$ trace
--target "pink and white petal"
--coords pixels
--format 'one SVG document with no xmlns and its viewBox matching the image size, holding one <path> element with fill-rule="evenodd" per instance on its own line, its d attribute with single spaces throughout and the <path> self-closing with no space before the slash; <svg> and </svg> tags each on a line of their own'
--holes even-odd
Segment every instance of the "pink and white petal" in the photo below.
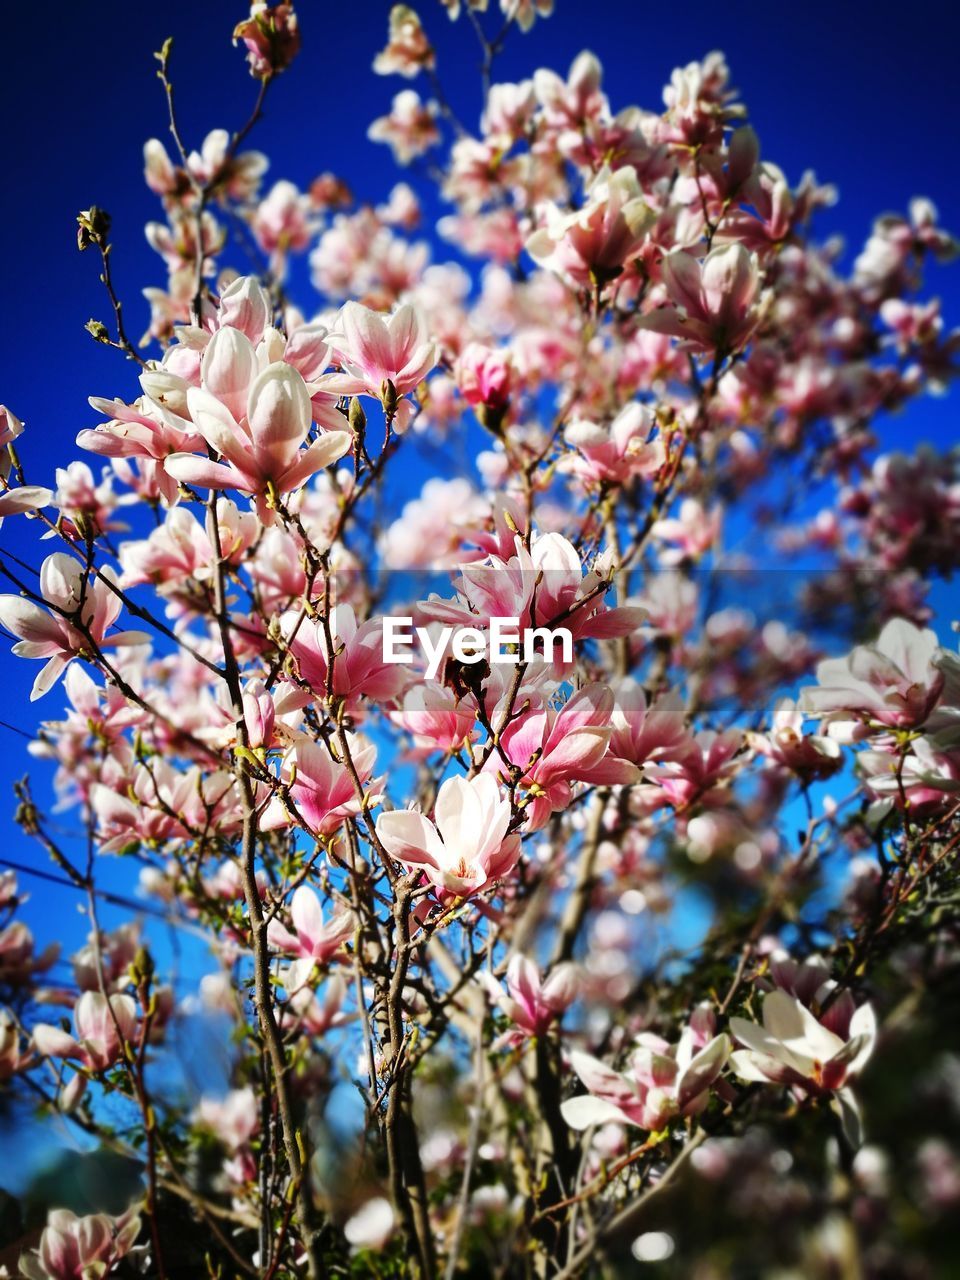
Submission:
<svg viewBox="0 0 960 1280">
<path fill-rule="evenodd" d="M 345 431 L 330 431 L 324 433 L 305 450 L 299 456 L 296 462 L 279 478 L 278 485 L 281 492 L 287 493 L 297 488 L 313 475 L 336 462 L 349 451 L 353 443 L 353 433 Z"/>
<path fill-rule="evenodd" d="M 843 1041 L 820 1023 L 800 1001 L 783 991 L 775 990 L 764 996 L 763 1009 L 763 1020 L 765 1028 L 789 1049 L 802 1055 L 808 1055 L 821 1060 L 829 1059 L 842 1047 Z"/>
<path fill-rule="evenodd" d="M 299 955 L 301 948 L 300 940 L 293 934 L 278 920 L 274 919 L 268 923 L 267 938 L 269 945 L 277 950 Z"/>
<path fill-rule="evenodd" d="M 60 638 L 62 633 L 56 619 L 48 612 L 35 603 L 20 596 L 7 594 L 0 596 L 0 623 L 21 640 L 39 644 L 56 643 Z"/>
<path fill-rule="evenodd" d="M 693 1058 L 680 1077 L 677 1088 L 678 1100 L 681 1108 L 686 1106 L 691 1100 L 710 1087 L 722 1070 L 730 1055 L 731 1045 L 729 1037 L 724 1033 L 714 1039 L 697 1054 Z"/>
<path fill-rule="evenodd" d="M 607 1123 L 632 1124 L 631 1120 L 612 1102 L 587 1094 L 569 1099 L 561 1103 L 561 1114 L 564 1120 L 570 1127 L 579 1131 Z"/>
<path fill-rule="evenodd" d="M 36 678 L 31 690 L 30 701 L 35 701 L 49 692 L 72 659 L 72 655 L 56 654 L 49 659 Z"/>
<path fill-rule="evenodd" d="M 74 1037 L 61 1029 L 49 1024 L 39 1023 L 33 1029 L 32 1036 L 33 1042 L 38 1052 L 44 1056 L 66 1058 L 70 1057 L 77 1058 L 82 1056 L 82 1048 Z"/>
<path fill-rule="evenodd" d="M 251 484 L 251 478 L 230 464 L 219 463 L 190 454 L 172 454 L 164 460 L 164 467 L 167 473 L 177 480 L 187 484 L 218 490 L 234 488 L 247 493 L 252 492 L 257 488 L 257 484 Z"/>
<path fill-rule="evenodd" d="M 298 936 L 308 951 L 312 950 L 314 945 L 321 937 L 324 927 L 324 921 L 321 903 L 315 892 L 308 885 L 301 885 L 296 890 L 291 901 L 291 917 Z"/>
<path fill-rule="evenodd" d="M 444 847 L 435 827 L 423 815 L 411 810 L 398 810 L 382 813 L 377 820 L 376 828 L 378 836 L 390 855 L 399 861 L 415 866 L 431 866 L 439 871 L 446 861 Z"/>
</svg>

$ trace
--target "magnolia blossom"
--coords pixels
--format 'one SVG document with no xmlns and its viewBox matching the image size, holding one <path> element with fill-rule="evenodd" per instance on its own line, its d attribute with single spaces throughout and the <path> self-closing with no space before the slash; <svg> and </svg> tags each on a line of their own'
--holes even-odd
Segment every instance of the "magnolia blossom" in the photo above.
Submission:
<svg viewBox="0 0 960 1280">
<path fill-rule="evenodd" d="M 391 721 L 412 735 L 416 756 L 425 756 L 437 751 L 456 751 L 473 737 L 476 720 L 476 710 L 465 701 L 458 699 L 454 691 L 434 682 L 424 681 L 416 684 L 404 693 L 401 709 L 389 712 Z"/>
<path fill-rule="evenodd" d="M 415 90 L 407 89 L 394 96 L 390 113 L 377 119 L 370 125 L 367 136 L 372 140 L 389 144 L 397 164 L 406 165 L 440 141 L 440 135 L 436 120 L 437 108 L 435 103 L 423 103 Z"/>
<path fill-rule="evenodd" d="M 116 584 L 116 575 L 110 566 L 104 567 L 99 578 L 89 577 L 81 561 L 67 553 L 55 553 L 44 560 L 40 573 L 40 595 L 50 609 L 18 596 L 0 595 L 0 622 L 19 639 L 11 651 L 19 657 L 48 660 L 32 686 L 31 701 L 47 693 L 73 658 L 79 655 L 91 656 L 91 646 L 102 648 L 146 643 L 150 637 L 136 630 L 106 634 L 121 612 L 122 600 L 110 584 Z"/>
<path fill-rule="evenodd" d="M 323 1036 L 330 1030 L 344 1025 L 352 1017 L 342 1009 L 348 993 L 347 979 L 337 971 L 323 985 L 321 998 L 313 988 L 312 980 L 317 971 L 317 961 L 311 956 L 292 961 L 282 976 L 283 985 L 288 997 L 284 1021 L 314 1036 Z"/>
<path fill-rule="evenodd" d="M 491 996 L 514 1025 L 519 1034 L 529 1036 L 542 1036 L 577 998 L 581 985 L 580 971 L 574 963 L 561 963 L 542 979 L 537 966 L 526 956 L 515 954 L 509 963 L 506 976 L 507 993 L 485 970 L 483 976 Z"/>
<path fill-rule="evenodd" d="M 33 1042 L 39 1052 L 46 1056 L 76 1059 L 91 1072 L 102 1072 L 115 1063 L 122 1054 L 123 1044 L 135 1038 L 137 1022 L 136 1004 L 130 996 L 121 994 L 105 997 L 100 991 L 85 991 L 79 998 L 74 1009 L 74 1037 L 51 1024 L 37 1024 L 33 1029 Z"/>
<path fill-rule="evenodd" d="M 593 486 L 604 483 L 625 484 L 635 477 L 652 478 L 666 463 L 665 447 L 661 439 L 651 439 L 653 428 L 653 415 L 648 407 L 632 402 L 624 406 L 608 426 L 585 420 L 575 420 L 564 429 L 564 440 L 578 452 L 565 456 L 561 461 L 561 468 Z"/>
<path fill-rule="evenodd" d="M 346 1241 L 355 1249 L 381 1250 L 386 1244 L 395 1230 L 396 1218 L 393 1207 L 385 1197 L 379 1196 L 368 1201 L 348 1219 L 343 1228 Z"/>
<path fill-rule="evenodd" d="M 302 449 L 312 423 L 311 398 L 301 373 L 290 364 L 281 360 L 258 372 L 255 349 L 243 333 L 229 326 L 219 330 L 205 351 L 201 368 L 202 387 L 187 389 L 187 405 L 197 431 L 223 460 L 217 462 L 180 452 L 164 459 L 167 472 L 179 481 L 215 489 L 235 489 L 255 497 L 261 519 L 268 523 L 272 520 L 268 495 L 282 495 L 300 487 L 308 478 L 340 458 L 352 446 L 351 432 L 332 430 L 323 433 L 306 450 Z"/>
<path fill-rule="evenodd" d="M 130 1253 L 140 1233 L 141 1219 L 133 1209 L 117 1218 L 103 1213 L 81 1217 L 64 1208 L 49 1211 L 38 1249 L 19 1258 L 20 1274 L 30 1280 L 96 1280 L 112 1272 L 121 1259 Z"/>
<path fill-rule="evenodd" d="M 327 691 L 354 704 L 361 694 L 372 700 L 386 700 L 399 693 L 408 679 L 401 667 L 384 661 L 382 618 L 374 618 L 358 623 L 353 607 L 348 604 L 340 604 L 331 609 L 327 619 L 305 620 L 301 614 L 290 611 L 280 618 L 280 630 L 295 664 L 298 677 L 313 693 L 292 690 L 282 698 L 283 708 L 304 705 L 315 697 L 323 697 Z M 329 653 L 328 632 L 333 645 L 332 662 Z"/>
<path fill-rule="evenodd" d="M 325 964 L 342 952 L 344 942 L 354 934 L 357 924 L 355 915 L 351 912 L 342 912 L 325 923 L 320 902 L 314 891 L 307 885 L 301 885 L 292 896 L 290 910 L 295 933 L 291 933 L 278 919 L 271 920 L 268 926 L 268 941 L 277 949 L 303 959 L 311 959 L 321 964 Z"/>
<path fill-rule="evenodd" d="M 933 630 L 921 630 L 905 619 L 896 618 L 887 623 L 874 644 L 858 646 L 845 658 L 824 660 L 817 668 L 818 685 L 801 689 L 800 708 L 804 714 L 823 719 L 831 735 L 849 741 L 876 726 L 898 729 L 912 729 L 924 724 L 936 706 L 944 686 L 945 675 L 934 662 L 940 646 Z"/>
<path fill-rule="evenodd" d="M 28 1056 L 21 1053 L 19 1028 L 12 1016 L 4 1009 L 0 1007 L 0 1083 L 7 1081 L 24 1065 L 29 1062 Z"/>
<path fill-rule="evenodd" d="M 291 252 L 303 252 L 309 247 L 313 230 L 307 216 L 310 209 L 309 199 L 301 194 L 297 187 L 289 181 L 281 180 L 274 184 L 266 195 L 258 204 L 251 223 L 251 229 L 258 244 L 269 255 L 273 271 L 282 277 L 285 273 L 287 256 Z"/>
<path fill-rule="evenodd" d="M 9 476 L 12 465 L 12 459 L 8 448 L 22 433 L 24 428 L 23 423 L 13 412 L 4 405 L 0 403 L 0 478 L 5 480 Z"/>
<path fill-rule="evenodd" d="M 887 807 L 908 808 L 915 817 L 953 802 L 960 787 L 960 754 L 957 750 L 957 732 L 948 730 L 942 734 L 917 738 L 910 743 L 909 753 L 902 757 L 889 751 L 861 751 L 857 757 L 857 771 L 870 791 L 886 803 Z"/>
<path fill-rule="evenodd" d="M 249 1144 L 260 1128 L 260 1107 L 253 1089 L 248 1086 L 239 1089 L 229 1089 L 222 1098 L 203 1097 L 194 1112 L 194 1120 L 202 1128 L 210 1131 L 224 1147 L 229 1157 L 224 1164 L 224 1173 L 240 1185 L 256 1175 L 256 1163 Z"/>
<path fill-rule="evenodd" d="M 663 260 L 663 281 L 670 303 L 643 315 L 638 322 L 643 327 L 680 338 L 701 349 L 730 352 L 742 347 L 759 322 L 760 314 L 756 304 L 759 287 L 759 268 L 757 258 L 738 243 L 710 250 L 701 262 L 684 250 L 678 249 L 669 253 Z"/>
<path fill-rule="evenodd" d="M 766 734 L 748 734 L 748 741 L 753 748 L 773 762 L 789 769 L 800 777 L 808 780 L 829 777 L 842 766 L 842 752 L 839 744 L 831 738 L 821 735 L 803 733 L 803 715 L 795 700 L 786 698 L 780 700 L 774 709 L 771 728 Z"/>
<path fill-rule="evenodd" d="M 540 828 L 554 811 L 564 808 L 570 803 L 576 783 L 592 783 L 596 785 L 629 785 L 640 780 L 640 771 L 633 763 L 613 757 L 608 750 L 612 732 L 613 692 L 605 686 L 588 685 L 577 693 L 558 711 L 546 706 L 530 711 L 513 719 L 500 735 L 500 751 L 520 771 L 518 786 L 526 792 L 525 809 L 531 827 Z M 486 768 L 494 773 L 503 769 L 503 758 L 498 751 L 489 756 Z"/>
<path fill-rule="evenodd" d="M 463 565 L 459 584 L 464 603 L 431 599 L 420 604 L 424 616 L 456 626 L 484 627 L 492 617 L 518 618 L 520 627 L 562 627 L 569 631 L 573 639 L 608 639 L 628 635 L 637 629 L 647 616 L 645 608 L 637 606 L 607 607 L 604 597 L 612 562 L 600 562 L 586 573 L 575 546 L 560 534 L 552 533 L 536 537 L 528 551 L 521 538 L 514 536 L 514 553 L 508 560 L 494 553 L 480 563 Z"/>
<path fill-rule="evenodd" d="M 422 68 L 433 68 L 435 61 L 434 51 L 424 31 L 417 13 L 406 5 L 396 4 L 390 10 L 388 45 L 376 56 L 372 69 L 378 74 L 398 74 L 407 78 L 414 78 Z"/>
<path fill-rule="evenodd" d="M 327 339 L 331 347 L 339 356 L 343 373 L 323 375 L 318 384 L 322 389 L 341 395 L 364 394 L 380 400 L 388 417 L 398 432 L 405 430 L 413 415 L 413 405 L 403 397 L 414 391 L 436 363 L 437 347 L 429 338 L 424 318 L 412 305 L 404 304 L 392 316 L 382 316 L 355 302 L 348 302 L 341 310 L 334 330 Z"/>
<path fill-rule="evenodd" d="M 508 19 L 516 22 L 521 31 L 528 32 L 533 25 L 537 17 L 546 18 L 552 14 L 555 0 L 500 0 L 501 9 Z"/>
<path fill-rule="evenodd" d="M 728 796 L 725 787 L 735 770 L 734 756 L 742 747 L 743 739 L 740 729 L 732 728 L 719 733 L 713 730 L 701 730 L 664 754 L 664 758 L 651 761 L 644 766 L 644 773 L 659 790 L 666 802 L 678 809 L 688 808 L 694 801 L 704 805 L 722 804 Z"/>
<path fill-rule="evenodd" d="M 462 777 L 449 778 L 439 789 L 432 822 L 415 810 L 398 810 L 380 813 L 376 825 L 377 835 L 389 854 L 409 868 L 420 870 L 439 891 L 452 897 L 468 897 L 489 887 L 509 873 L 517 862 L 520 850 L 519 835 L 508 835 L 511 813 L 510 802 L 502 797 L 495 779 L 491 775 L 483 774 L 468 780 Z"/>
<path fill-rule="evenodd" d="M 762 1026 L 737 1017 L 730 1019 L 731 1034 L 744 1047 L 731 1054 L 731 1065 L 740 1079 L 790 1085 L 799 1092 L 822 1095 L 834 1094 L 849 1137 L 856 1139 L 859 1132 L 859 1108 L 847 1084 L 859 1074 L 872 1054 L 876 1038 L 876 1019 L 868 1003 L 854 1010 L 850 1000 L 838 1000 L 825 1014 L 818 1017 L 799 999 L 778 989 L 763 996 Z"/>
<path fill-rule="evenodd" d="M 730 1041 L 726 1033 L 716 1036 L 698 1050 L 694 1029 L 687 1027 L 677 1045 L 671 1046 L 659 1037 L 648 1034 L 639 1037 L 640 1046 L 632 1053 L 627 1072 L 618 1073 L 591 1055 L 578 1051 L 571 1053 L 572 1067 L 590 1093 L 567 1100 L 561 1106 L 563 1117 L 572 1128 L 581 1129 L 611 1122 L 631 1125 L 656 1132 L 676 1117 L 694 1114 L 706 1105 L 709 1090 L 720 1074 L 730 1054 Z"/>
<path fill-rule="evenodd" d="M 263 175 L 269 166 L 268 158 L 260 152 L 250 151 L 235 155 L 231 145 L 231 136 L 226 129 L 214 129 L 205 137 L 199 152 L 193 150 L 187 158 L 187 169 L 199 184 L 239 202 L 255 199 Z M 167 158 L 163 144 L 154 139 L 145 146 L 144 153 L 147 166 L 147 185 L 150 186 L 150 163 L 158 161 L 157 147 Z M 165 179 L 172 167 L 167 159 L 165 165 L 159 161 Z M 174 195 L 180 184 L 175 180 Z"/>
<path fill-rule="evenodd" d="M 686 560 L 698 560 L 716 544 L 719 538 L 722 520 L 722 509 L 718 506 L 708 513 L 697 499 L 690 498 L 682 500 L 677 516 L 656 521 L 651 530 L 652 536 L 675 545 L 661 554 L 660 560 L 663 565 L 669 567 L 682 564 Z"/>
<path fill-rule="evenodd" d="M 508 402 L 511 389 L 512 372 L 509 355 L 501 349 L 493 349 L 478 343 L 469 343 L 461 353 L 457 362 L 457 385 L 466 402 L 472 406 L 483 406 L 488 410 L 502 413 Z"/>
<path fill-rule="evenodd" d="M 526 242 L 527 253 L 541 266 L 567 276 L 580 286 L 591 286 L 616 278 L 630 258 L 639 252 L 652 215 L 642 195 L 635 171 L 628 166 L 611 173 L 603 170 L 594 180 L 583 208 L 574 214 L 564 214 L 554 206 L 547 208 L 547 223 Z"/>
<path fill-rule="evenodd" d="M 280 775 L 297 814 L 314 834 L 324 837 L 332 836 L 342 825 L 345 819 L 360 813 L 361 801 L 356 792 L 353 773 L 345 764 L 335 760 L 327 746 L 300 735 L 283 762 Z M 348 738 L 354 770 L 363 784 L 370 780 L 376 756 L 376 746 L 350 734 Z M 261 816 L 261 826 L 266 830 L 282 829 L 291 826 L 292 814 L 281 795 L 275 795 L 266 806 Z"/>
<path fill-rule="evenodd" d="M 291 2 L 272 5 L 256 0 L 251 4 L 249 17 L 237 25 L 233 33 L 234 44 L 241 39 L 246 47 L 251 76 L 264 80 L 286 69 L 300 50 L 300 35 L 297 15 Z"/>
</svg>

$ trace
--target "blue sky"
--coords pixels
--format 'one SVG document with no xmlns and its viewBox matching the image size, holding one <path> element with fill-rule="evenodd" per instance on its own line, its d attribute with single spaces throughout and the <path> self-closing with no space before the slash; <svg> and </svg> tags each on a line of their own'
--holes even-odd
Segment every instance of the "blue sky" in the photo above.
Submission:
<svg viewBox="0 0 960 1280">
<path fill-rule="evenodd" d="M 114 225 L 113 271 L 132 336 L 147 327 L 141 287 L 164 282 L 163 265 L 144 242 L 143 226 L 160 208 L 142 182 L 142 142 L 152 134 L 166 139 L 164 102 L 151 54 L 171 34 L 175 40 L 172 68 L 187 145 L 198 145 L 211 127 L 235 128 L 246 118 L 256 87 L 228 36 L 244 7 L 219 0 L 169 0 L 162 5 L 103 0 L 80 11 L 61 2 L 11 6 L 5 14 L 0 103 L 6 170 L 0 260 L 6 332 L 0 398 L 28 423 L 22 451 L 31 481 L 48 482 L 54 467 L 78 456 L 73 437 L 95 420 L 86 396 L 135 396 L 135 368 L 116 353 L 97 346 L 82 329 L 89 317 L 110 319 L 93 258 L 75 250 L 75 214 L 93 202 L 110 210 Z M 525 37 L 513 34 L 496 68 L 495 79 L 520 79 L 545 64 L 564 71 L 581 48 L 590 47 L 605 63 L 605 87 L 615 109 L 633 103 L 656 110 L 673 66 L 724 49 L 761 141 L 763 157 L 779 163 L 793 183 L 807 167 L 840 188 L 840 203 L 820 217 L 821 234 L 841 233 L 856 253 L 878 212 L 903 209 L 915 193 L 934 199 L 948 228 L 960 229 L 956 155 L 956 50 L 960 19 L 950 6 L 918 0 L 911 5 L 808 2 L 801 5 L 686 2 L 657 6 L 610 0 L 557 0 L 557 14 Z M 303 186 L 325 169 L 344 177 L 360 197 L 379 201 L 400 176 L 386 148 L 366 142 L 367 126 L 408 82 L 372 76 L 369 63 L 384 42 L 389 3 L 374 0 L 339 6 L 307 0 L 300 6 L 305 49 L 293 70 L 273 86 L 265 119 L 250 142 L 271 157 L 270 180 L 286 176 Z M 481 109 L 476 44 L 464 21 L 451 25 L 436 0 L 423 0 L 419 10 L 439 52 L 438 70 L 454 107 L 469 126 Z M 39 705 L 26 702 L 36 665 L 10 658 L 0 639 L 0 666 L 5 691 L 0 717 L 28 729 L 62 711 L 63 695 L 55 690 Z M 956 398 L 919 404 L 884 428 L 886 443 L 955 440 Z M 40 937 L 80 938 L 84 922 L 72 916 L 73 895 L 34 882 L 30 919 Z M 30 764 L 23 740 L 0 728 L 0 824 L 14 805 L 6 786 Z M 11 519 L 0 533 L 4 545 L 39 563 L 35 526 Z M 938 272 L 932 282 L 949 320 L 960 323 L 960 270 Z M 46 865 L 14 832 L 6 856 Z M 125 880 L 125 866 L 109 877 Z"/>
</svg>

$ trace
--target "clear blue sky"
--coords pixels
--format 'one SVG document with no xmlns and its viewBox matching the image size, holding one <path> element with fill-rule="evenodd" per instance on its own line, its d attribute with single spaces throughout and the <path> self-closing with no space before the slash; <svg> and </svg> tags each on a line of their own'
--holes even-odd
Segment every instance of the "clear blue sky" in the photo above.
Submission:
<svg viewBox="0 0 960 1280">
<path fill-rule="evenodd" d="M 110 0 L 86 5 L 35 2 L 6 8 L 0 104 L 6 173 L 0 253 L 6 340 L 0 375 L 0 398 L 28 423 L 22 451 L 32 481 L 48 482 L 54 466 L 78 456 L 73 444 L 77 430 L 94 422 L 87 395 L 136 395 L 135 370 L 116 353 L 97 346 L 82 329 L 89 316 L 109 319 L 92 254 L 80 256 L 75 247 L 75 214 L 95 202 L 114 216 L 114 278 L 127 303 L 128 329 L 138 336 L 147 324 L 140 288 L 164 282 L 163 266 L 144 241 L 143 224 L 158 215 L 158 204 L 142 184 L 142 142 L 150 135 L 165 137 L 165 107 L 151 54 L 169 34 L 175 37 L 173 69 L 184 133 L 192 146 L 212 127 L 236 128 L 246 117 L 255 87 L 228 36 L 245 9 L 223 0 L 168 0 L 162 4 Z M 855 253 L 877 212 L 902 209 L 915 193 L 933 197 L 947 226 L 958 230 L 956 53 L 960 21 L 953 6 L 921 0 L 908 5 L 817 0 L 799 5 L 689 1 L 660 5 L 607 0 L 557 0 L 556 14 L 526 37 L 514 34 L 496 68 L 496 79 L 520 79 L 542 64 L 564 70 L 580 49 L 591 47 L 606 67 L 605 85 L 615 109 L 633 102 L 656 110 L 671 69 L 717 48 L 724 50 L 761 139 L 763 157 L 779 163 L 793 183 L 808 166 L 840 187 L 840 203 L 820 219 L 822 233 L 841 232 Z M 324 169 L 344 176 L 361 198 L 381 199 L 399 176 L 387 148 L 366 142 L 366 129 L 407 81 L 372 76 L 370 62 L 385 40 L 388 0 L 337 5 L 306 0 L 300 5 L 304 50 L 294 69 L 273 86 L 266 118 L 251 141 L 273 160 L 269 179 L 288 177 L 302 185 Z M 475 44 L 463 21 L 451 25 L 436 0 L 423 0 L 419 10 L 439 50 L 439 71 L 453 104 L 469 124 L 480 108 Z M 1 717 L 32 729 L 40 717 L 57 718 L 64 703 L 59 689 L 33 707 L 26 702 L 36 664 L 11 659 L 0 639 Z M 886 440 L 911 445 L 919 438 L 955 439 L 956 398 L 925 403 L 889 423 Z M 70 894 L 31 886 L 48 910 L 27 912 L 41 939 L 62 935 L 74 943 L 84 929 L 69 909 Z M 29 765 L 22 740 L 0 729 L 0 823 L 6 824 L 8 781 Z M 0 533 L 5 545 L 39 562 L 35 526 L 10 519 Z M 960 324 L 960 269 L 936 274 L 948 319 Z M 8 854 L 42 864 L 15 834 Z"/>
</svg>

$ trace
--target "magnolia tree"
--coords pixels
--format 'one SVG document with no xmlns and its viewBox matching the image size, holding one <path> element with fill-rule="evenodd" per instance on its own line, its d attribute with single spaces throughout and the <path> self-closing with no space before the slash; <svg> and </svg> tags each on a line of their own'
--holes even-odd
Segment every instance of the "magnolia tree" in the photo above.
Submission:
<svg viewBox="0 0 960 1280">
<path fill-rule="evenodd" d="M 171 42 L 156 55 L 172 136 L 145 144 L 145 179 L 163 211 L 146 235 L 166 267 L 142 341 L 130 340 L 111 272 L 110 218 L 95 206 L 79 215 L 79 248 L 98 261 L 114 315 L 87 328 L 118 353 L 115 399 L 95 398 L 73 461 L 49 477 L 24 474 L 14 411 L 3 410 L 3 516 L 27 514 L 53 542 L 41 564 L 3 553 L 0 616 L 48 714 L 32 746 L 84 836 L 69 841 L 19 782 L 17 820 L 86 904 L 90 933 L 64 982 L 37 951 L 15 873 L 0 877 L 0 1082 L 93 1145 L 135 1160 L 140 1188 L 122 1217 L 52 1208 L 9 1273 L 56 1280 L 84 1277 L 617 1276 L 669 1259 L 682 1275 L 927 1275 L 947 1253 L 960 1190 L 957 1022 L 960 660 L 929 628 L 928 583 L 953 568 L 960 529 L 960 483 L 953 453 L 879 453 L 873 419 L 949 382 L 960 340 L 921 291 L 924 268 L 956 251 L 928 200 L 878 219 L 851 269 L 812 229 L 834 193 L 807 173 L 796 187 L 763 153 L 718 52 L 672 72 L 660 109 L 609 104 L 593 52 L 562 72 L 537 67 L 536 33 L 553 0 L 447 1 L 426 19 L 397 5 L 373 71 L 409 81 L 369 131 L 412 174 L 376 207 L 358 204 L 334 174 L 264 185 L 268 160 L 246 144 L 301 41 L 294 6 L 256 3 L 234 32 L 257 88 L 247 123 L 194 140 L 180 130 Z M 481 60 L 480 119 L 460 119 L 445 96 L 429 28 L 455 21 L 465 65 Z M 221 1087 L 200 1091 L 178 1064 L 178 1029 L 200 1018 L 221 1037 Z M 418 239 L 419 195 L 434 180 L 448 206 L 434 240 Z M 498 84 L 497 53 L 526 32 L 530 78 Z M 316 296 L 290 299 L 296 256 L 307 258 Z M 103 888 L 104 862 L 130 870 L 128 896 Z M 167 941 L 168 925 L 192 941 L 194 961 L 181 968 Z M 445 238 L 459 261 L 430 261 Z M 754 572 L 800 562 L 807 574 Z"/>
</svg>

